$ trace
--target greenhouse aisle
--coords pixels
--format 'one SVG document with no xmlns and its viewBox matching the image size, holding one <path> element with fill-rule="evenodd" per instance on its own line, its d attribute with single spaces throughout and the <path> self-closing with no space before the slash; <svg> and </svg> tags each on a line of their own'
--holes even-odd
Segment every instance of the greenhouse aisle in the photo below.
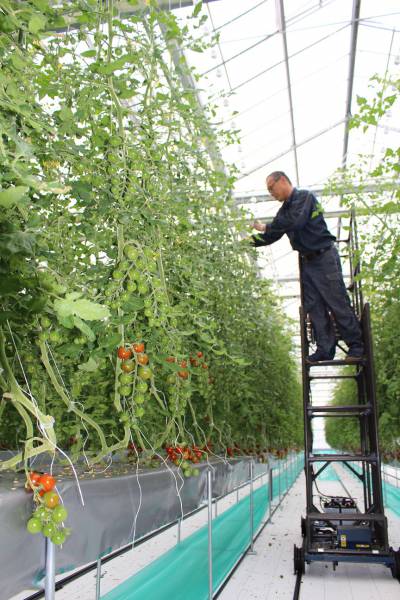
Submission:
<svg viewBox="0 0 400 600">
<path fill-rule="evenodd" d="M 304 507 L 305 479 L 301 475 L 272 518 L 272 523 L 267 525 L 255 543 L 256 555 L 247 555 L 219 596 L 219 600 L 292 600 L 296 578 L 293 573 L 293 544 L 301 545 L 300 520 Z M 362 565 L 339 566 L 334 573 L 330 564 L 313 564 L 306 567 L 306 573 L 302 581 L 300 598 L 306 600 L 353 600 L 361 598 L 365 600 L 397 600 L 400 595 L 400 584 L 392 578 L 390 571 L 386 567 Z M 390 543 L 397 548 L 400 544 L 400 518 L 387 509 Z M 341 470 L 338 474 L 351 494 L 357 497 L 359 490 L 358 485 L 354 478 Z M 339 480 L 336 481 L 332 480 L 323 482 L 323 493 L 345 494 Z"/>
</svg>

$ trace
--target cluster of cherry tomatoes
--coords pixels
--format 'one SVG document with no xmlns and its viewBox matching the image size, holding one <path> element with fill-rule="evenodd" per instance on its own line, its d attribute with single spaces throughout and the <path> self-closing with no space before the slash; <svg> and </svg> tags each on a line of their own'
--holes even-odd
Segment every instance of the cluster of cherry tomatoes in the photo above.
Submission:
<svg viewBox="0 0 400 600">
<path fill-rule="evenodd" d="M 60 498 L 54 489 L 56 484 L 56 480 L 52 475 L 45 473 L 30 472 L 25 485 L 26 491 L 34 493 L 34 498 L 36 505 L 35 509 L 27 524 L 27 531 L 32 534 L 42 533 L 46 537 L 50 539 L 55 545 L 62 545 L 71 531 L 63 526 L 63 522 L 68 518 L 68 512 L 64 505 L 60 503 Z"/>
<path fill-rule="evenodd" d="M 210 445 L 200 448 L 196 446 L 190 447 L 192 446 L 167 446 L 166 451 L 168 459 L 172 461 L 177 466 L 181 468 L 185 477 L 198 476 L 200 472 L 198 468 L 194 468 L 192 465 L 200 462 L 202 458 L 205 458 L 210 449 Z"/>
<path fill-rule="evenodd" d="M 189 360 L 191 367 L 195 368 L 200 367 L 204 369 L 208 369 L 208 365 L 204 362 L 198 360 L 203 358 L 203 352 L 198 351 L 195 356 L 190 356 Z M 177 373 L 181 379 L 187 379 L 189 376 L 189 371 L 187 370 L 188 364 L 187 360 L 183 360 L 178 364 L 181 368 Z M 176 357 L 170 356 L 165 359 L 169 363 L 176 363 L 177 361 Z"/>
<path fill-rule="evenodd" d="M 152 369 L 148 366 L 149 358 L 145 351 L 145 345 L 143 342 L 135 343 L 130 346 L 121 346 L 118 348 L 117 355 L 122 362 L 121 367 L 122 372 L 119 376 L 119 384 L 118 392 L 124 396 L 129 396 L 132 392 L 132 387 L 134 379 L 134 372 L 137 368 L 137 374 L 141 381 L 136 387 L 137 396 L 134 401 L 138 404 L 142 404 L 145 400 L 143 395 L 147 390 L 148 386 L 145 380 L 150 380 L 152 376 Z"/>
</svg>

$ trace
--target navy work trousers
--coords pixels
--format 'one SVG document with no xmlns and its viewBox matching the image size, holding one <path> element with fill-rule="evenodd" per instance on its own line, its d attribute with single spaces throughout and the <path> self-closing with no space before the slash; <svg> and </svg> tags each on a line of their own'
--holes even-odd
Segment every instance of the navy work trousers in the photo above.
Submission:
<svg viewBox="0 0 400 600">
<path fill-rule="evenodd" d="M 336 247 L 332 246 L 329 250 L 311 259 L 302 258 L 302 268 L 301 276 L 303 288 L 305 311 L 309 314 L 314 330 L 318 353 L 330 359 L 334 358 L 336 342 L 333 325 L 328 310 L 334 316 L 341 338 L 349 348 L 349 355 L 359 355 L 363 353 L 363 345 L 361 328 L 358 320 L 351 306 L 343 278 L 340 260 Z"/>
</svg>

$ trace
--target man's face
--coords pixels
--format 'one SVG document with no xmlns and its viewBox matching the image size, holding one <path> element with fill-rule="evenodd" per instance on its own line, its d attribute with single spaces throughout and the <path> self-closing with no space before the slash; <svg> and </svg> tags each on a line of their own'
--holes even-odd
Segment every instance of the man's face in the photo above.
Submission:
<svg viewBox="0 0 400 600">
<path fill-rule="evenodd" d="M 273 197 L 280 202 L 284 202 L 290 195 L 292 187 L 287 180 L 283 176 L 276 180 L 272 177 L 267 177 L 266 182 L 268 191 L 271 195 Z"/>
</svg>

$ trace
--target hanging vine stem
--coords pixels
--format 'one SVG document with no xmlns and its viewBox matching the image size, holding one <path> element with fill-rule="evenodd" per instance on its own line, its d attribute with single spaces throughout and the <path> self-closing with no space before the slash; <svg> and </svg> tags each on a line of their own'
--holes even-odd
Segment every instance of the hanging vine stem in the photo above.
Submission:
<svg viewBox="0 0 400 600">
<path fill-rule="evenodd" d="M 5 389 L 9 388 L 10 391 L 3 394 L 3 398 L 9 399 L 22 417 L 26 427 L 27 434 L 27 438 L 33 439 L 33 425 L 30 415 L 36 418 L 39 428 L 45 428 L 48 439 L 36 438 L 41 441 L 41 446 L 19 453 L 11 459 L 0 463 L 0 470 L 4 470 L 8 468 L 13 468 L 19 463 L 43 452 L 53 452 L 52 444 L 55 445 L 56 438 L 53 426 L 54 420 L 52 416 L 43 414 L 35 403 L 28 399 L 16 381 L 5 352 L 5 336 L 1 327 L 0 329 L 0 363 L 6 375 L 5 385 Z"/>
<path fill-rule="evenodd" d="M 45 342 L 40 341 L 39 346 L 41 353 L 41 360 L 52 383 L 54 388 L 69 410 L 73 412 L 89 425 L 97 431 L 100 440 L 102 451 L 108 453 L 108 446 L 103 432 L 101 428 L 94 419 L 93 419 L 75 406 L 74 402 L 69 399 L 62 386 L 59 382 L 50 362 Z"/>
</svg>

